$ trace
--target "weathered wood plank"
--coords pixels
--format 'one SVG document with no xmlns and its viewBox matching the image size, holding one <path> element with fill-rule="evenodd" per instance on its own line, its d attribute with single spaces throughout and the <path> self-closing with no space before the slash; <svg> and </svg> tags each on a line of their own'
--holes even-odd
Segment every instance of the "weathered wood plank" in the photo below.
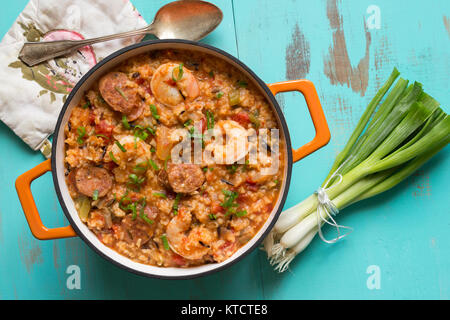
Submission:
<svg viewBox="0 0 450 320">
<path fill-rule="evenodd" d="M 448 33 L 449 2 L 435 0 L 432 5 L 418 1 L 407 2 L 397 1 L 288 1 L 276 2 L 268 0 L 240 1 L 234 0 L 239 57 L 248 64 L 267 82 L 306 77 L 315 83 L 329 122 L 332 138 L 329 145 L 295 166 L 286 208 L 296 204 L 320 185 L 331 165 L 332 159 L 343 146 L 367 104 L 395 65 L 405 78 L 422 82 L 425 89 L 442 103 L 444 110 L 449 111 L 450 43 Z M 316 240 L 292 266 L 292 272 L 279 275 L 273 272 L 261 252 L 260 257 L 263 268 L 264 297 L 277 299 L 290 298 L 449 298 L 450 278 L 444 269 L 450 265 L 448 225 L 448 207 L 440 200 L 449 198 L 445 182 L 449 177 L 448 148 L 416 174 L 390 193 L 348 208 L 343 216 L 338 218 L 340 223 L 354 227 L 355 231 L 341 243 L 331 246 Z M 300 145 L 311 139 L 314 132 L 302 98 L 297 94 L 285 94 L 278 98 L 284 108 L 294 145 Z M 368 290 L 366 269 L 371 265 L 379 265 L 382 276 L 381 290 Z M 374 28 L 373 10 L 379 8 L 380 18 L 379 28 Z"/>
</svg>

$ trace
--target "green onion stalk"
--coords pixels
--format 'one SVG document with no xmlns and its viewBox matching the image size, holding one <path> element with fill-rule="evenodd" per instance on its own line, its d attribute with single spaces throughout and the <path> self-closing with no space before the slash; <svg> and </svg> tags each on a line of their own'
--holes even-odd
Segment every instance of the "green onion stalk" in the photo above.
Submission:
<svg viewBox="0 0 450 320">
<path fill-rule="evenodd" d="M 300 203 L 282 213 L 273 229 L 264 242 L 264 249 L 267 253 L 270 262 L 279 273 L 287 270 L 294 257 L 304 250 L 318 233 L 324 241 L 330 242 L 325 240 L 320 232 L 322 225 L 326 222 L 336 227 L 339 233 L 341 228 L 347 228 L 338 225 L 326 209 L 327 203 L 335 207 L 334 214 L 341 212 L 344 208 L 356 202 L 375 196 L 392 188 L 405 179 L 447 145 L 450 141 L 450 118 L 440 107 L 438 102 L 423 91 L 421 83 L 415 82 L 410 85 L 406 79 L 398 78 L 400 74 L 395 67 L 389 78 L 368 105 L 346 145 L 335 160 L 319 191 L 325 192 L 328 198 L 326 203 L 318 198 L 318 191 Z M 338 236 L 335 240 L 343 236 Z"/>
</svg>

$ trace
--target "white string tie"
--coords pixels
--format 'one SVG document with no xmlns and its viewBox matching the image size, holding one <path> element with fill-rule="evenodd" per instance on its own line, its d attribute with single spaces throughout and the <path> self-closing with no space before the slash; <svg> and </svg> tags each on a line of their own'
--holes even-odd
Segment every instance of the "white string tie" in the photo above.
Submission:
<svg viewBox="0 0 450 320">
<path fill-rule="evenodd" d="M 320 187 L 314 192 L 317 196 L 319 203 L 317 209 L 317 220 L 318 232 L 321 239 L 325 242 L 331 244 L 335 243 L 349 234 L 354 230 L 351 227 L 339 225 L 334 219 L 333 217 L 337 215 L 339 211 L 335 204 L 329 199 L 327 192 L 341 183 L 343 178 L 341 174 L 337 174 L 345 162 L 333 173 L 333 174 L 323 186 L 327 186 L 328 184 L 333 178 L 338 177 L 339 181 L 331 186 L 327 188 Z M 322 222 L 326 223 L 335 228 L 338 234 L 334 239 L 328 240 L 323 236 L 322 229 Z M 350 230 L 341 235 L 341 229 L 345 229 Z"/>
</svg>

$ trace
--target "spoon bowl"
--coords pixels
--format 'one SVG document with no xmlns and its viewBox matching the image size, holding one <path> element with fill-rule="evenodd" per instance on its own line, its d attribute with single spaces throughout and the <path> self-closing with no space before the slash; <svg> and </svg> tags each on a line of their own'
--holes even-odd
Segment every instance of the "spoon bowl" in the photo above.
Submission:
<svg viewBox="0 0 450 320">
<path fill-rule="evenodd" d="M 175 1 L 164 6 L 158 11 L 152 24 L 151 23 L 152 32 L 158 39 L 182 39 L 196 41 L 204 38 L 216 28 L 221 22 L 223 18 L 223 13 L 216 5 L 203 1 Z"/>
</svg>

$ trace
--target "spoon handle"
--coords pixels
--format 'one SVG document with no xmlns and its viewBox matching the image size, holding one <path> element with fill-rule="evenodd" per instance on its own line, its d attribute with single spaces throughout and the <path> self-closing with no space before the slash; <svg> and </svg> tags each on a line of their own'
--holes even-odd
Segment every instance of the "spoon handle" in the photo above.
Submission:
<svg viewBox="0 0 450 320">
<path fill-rule="evenodd" d="M 31 67 L 48 60 L 61 56 L 69 54 L 80 48 L 97 43 L 121 38 L 125 38 L 135 36 L 152 33 L 154 28 L 150 25 L 141 29 L 106 36 L 83 40 L 62 40 L 42 42 L 29 42 L 25 43 L 20 52 L 19 57 L 25 64 Z"/>
</svg>

